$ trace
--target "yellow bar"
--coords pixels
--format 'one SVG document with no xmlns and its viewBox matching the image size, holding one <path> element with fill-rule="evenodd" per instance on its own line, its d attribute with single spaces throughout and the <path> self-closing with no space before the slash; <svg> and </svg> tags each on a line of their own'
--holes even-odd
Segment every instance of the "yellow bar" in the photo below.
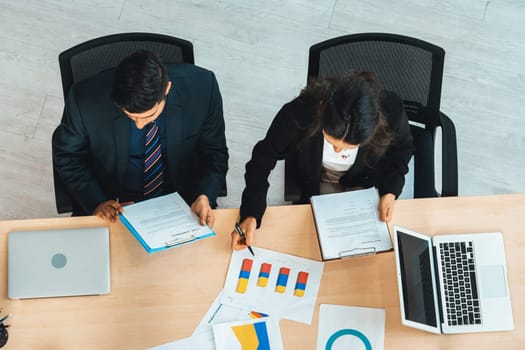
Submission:
<svg viewBox="0 0 525 350">
<path fill-rule="evenodd" d="M 294 292 L 294 296 L 296 296 L 300 297 L 304 296 L 304 290 L 298 289 L 297 288 Z"/>
<path fill-rule="evenodd" d="M 257 286 L 262 287 L 266 287 L 268 282 L 268 278 L 264 277 L 259 277 L 258 279 Z"/>
<path fill-rule="evenodd" d="M 237 293 L 245 293 L 247 289 L 248 283 L 248 279 L 243 278 L 239 278 L 236 290 Z"/>
<path fill-rule="evenodd" d="M 278 285 L 279 286 L 276 286 L 275 292 L 280 293 L 284 293 L 286 291 L 286 287 Z"/>
</svg>

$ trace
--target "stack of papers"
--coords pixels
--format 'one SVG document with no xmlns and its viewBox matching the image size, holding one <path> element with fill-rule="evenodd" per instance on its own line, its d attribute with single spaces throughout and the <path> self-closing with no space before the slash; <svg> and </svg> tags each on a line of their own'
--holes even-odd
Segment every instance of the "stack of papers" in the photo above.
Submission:
<svg viewBox="0 0 525 350">
<path fill-rule="evenodd" d="M 285 318 L 309 324 L 311 323 L 323 269 L 323 263 L 269 250 L 253 247 L 255 256 L 251 255 L 247 249 L 233 252 L 224 288 L 211 306 L 191 337 L 153 348 L 150 350 L 196 350 L 240 350 L 247 349 L 270 350 L 283 350 L 283 345 L 279 325 L 279 318 Z"/>
</svg>

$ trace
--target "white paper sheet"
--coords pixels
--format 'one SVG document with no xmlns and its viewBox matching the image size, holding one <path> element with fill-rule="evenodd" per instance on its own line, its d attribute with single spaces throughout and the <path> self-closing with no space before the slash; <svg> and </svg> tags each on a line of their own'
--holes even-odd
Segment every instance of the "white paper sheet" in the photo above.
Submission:
<svg viewBox="0 0 525 350">
<path fill-rule="evenodd" d="M 194 335 L 202 332 L 211 331 L 213 324 L 234 322 L 237 321 L 247 321 L 253 319 L 260 318 L 265 315 L 251 311 L 246 310 L 241 308 L 223 304 L 220 301 L 222 297 L 222 291 L 221 291 L 208 310 L 206 314 L 193 332 Z"/>
<path fill-rule="evenodd" d="M 187 338 L 182 339 L 172 342 L 151 348 L 148 350 L 216 350 L 214 338 L 213 334 L 212 329 L 208 330 L 200 333 Z"/>
<path fill-rule="evenodd" d="M 250 350 L 254 349 L 261 350 L 283 350 L 282 340 L 280 331 L 278 321 L 270 317 L 256 320 L 244 321 L 229 323 L 213 324 L 213 333 L 217 350 Z"/>
<path fill-rule="evenodd" d="M 385 314 L 385 309 L 321 304 L 319 316 L 319 330 L 318 335 L 317 350 L 345 350 L 349 349 L 362 350 L 384 350 L 384 344 Z"/>
<path fill-rule="evenodd" d="M 221 300 L 223 304 L 264 313 L 276 318 L 284 318 L 304 323 L 310 324 L 320 284 L 324 263 L 256 247 L 252 247 L 255 254 L 254 258 L 247 249 L 233 252 Z M 244 293 L 238 291 L 241 269 L 244 259 L 252 260 L 252 265 Z M 263 264 L 272 264 L 266 287 L 258 286 L 260 270 Z M 281 268 L 289 268 L 287 283 L 282 293 L 276 292 L 276 288 Z M 308 274 L 306 285 L 297 286 L 299 272 Z M 301 294 L 301 289 L 304 295 L 298 296 L 294 294 Z"/>
<path fill-rule="evenodd" d="M 380 220 L 378 211 L 379 195 L 375 188 L 315 196 L 312 196 L 311 201 L 321 248 L 323 259 L 334 259 L 348 256 L 379 252 L 392 249 L 392 243 L 386 223 Z"/>
<path fill-rule="evenodd" d="M 208 226 L 201 226 L 198 217 L 192 212 L 190 207 L 184 201 L 177 192 L 137 203 L 124 207 L 124 213 L 122 214 L 127 222 L 132 225 L 135 230 L 152 250 L 167 246 L 180 244 L 197 239 L 197 238 L 215 234 Z"/>
</svg>

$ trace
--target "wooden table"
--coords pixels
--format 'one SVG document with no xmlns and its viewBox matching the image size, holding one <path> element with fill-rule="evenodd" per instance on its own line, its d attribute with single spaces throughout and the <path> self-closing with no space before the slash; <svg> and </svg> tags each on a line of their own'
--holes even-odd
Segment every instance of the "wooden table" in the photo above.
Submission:
<svg viewBox="0 0 525 350">
<path fill-rule="evenodd" d="M 111 224 L 111 293 L 106 296 L 73 297 L 26 300 L 7 300 L 7 231 L 24 229 L 99 226 L 105 223 L 94 217 L 44 219 L 0 222 L 0 304 L 6 312 L 12 313 L 9 323 L 10 339 L 5 349 L 143 349 L 190 336 L 223 286 L 230 256 L 230 233 L 239 213 L 237 209 L 216 210 L 216 236 L 196 243 L 148 255 L 131 234 L 119 223 Z M 501 195 L 494 196 L 409 200 L 399 201 L 396 206 L 393 223 L 427 234 L 438 234 L 500 231 L 504 233 L 510 290 L 512 299 L 515 328 L 512 332 L 484 333 L 457 335 L 436 335 L 405 327 L 401 323 L 393 252 L 325 263 L 317 304 L 323 303 L 386 308 L 385 349 L 523 349 L 525 345 L 525 229 L 523 224 L 525 213 L 525 195 Z M 282 206 L 268 208 L 254 245 L 304 257 L 321 260 L 310 206 Z M 316 348 L 319 309 L 317 305 L 311 326 L 282 319 L 280 323 L 285 350 L 307 350 Z"/>
</svg>

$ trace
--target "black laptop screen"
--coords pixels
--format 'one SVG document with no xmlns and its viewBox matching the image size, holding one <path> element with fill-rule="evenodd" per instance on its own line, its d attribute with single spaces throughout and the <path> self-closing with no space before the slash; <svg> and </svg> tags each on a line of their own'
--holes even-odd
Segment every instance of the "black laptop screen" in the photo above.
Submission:
<svg viewBox="0 0 525 350">
<path fill-rule="evenodd" d="M 430 259 L 432 252 L 428 241 L 409 235 L 398 230 L 397 233 L 398 252 L 400 261 L 400 267 L 404 304 L 405 318 L 411 321 L 437 327 L 436 314 L 433 295 L 433 279 L 431 271 Z"/>
</svg>

